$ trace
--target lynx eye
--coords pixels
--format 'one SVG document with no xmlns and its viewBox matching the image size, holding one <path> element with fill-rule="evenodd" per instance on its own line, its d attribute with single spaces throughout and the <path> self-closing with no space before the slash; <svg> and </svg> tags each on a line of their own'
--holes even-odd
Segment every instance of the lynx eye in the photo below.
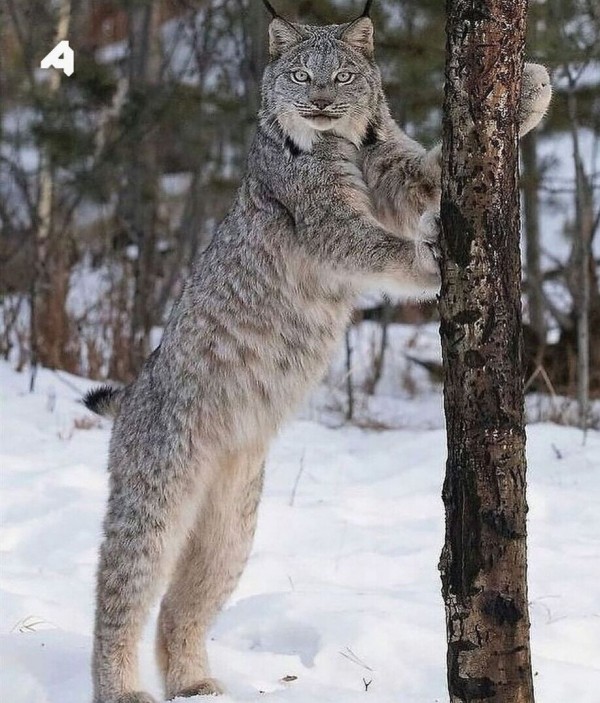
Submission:
<svg viewBox="0 0 600 703">
<path fill-rule="evenodd" d="M 300 84 L 307 83 L 310 81 L 310 77 L 307 71 L 301 70 L 296 70 L 291 73 L 291 77 L 293 81 Z"/>
<path fill-rule="evenodd" d="M 348 84 L 352 82 L 355 78 L 355 74 L 348 71 L 340 71 L 335 78 L 336 82 L 343 84 Z"/>
</svg>

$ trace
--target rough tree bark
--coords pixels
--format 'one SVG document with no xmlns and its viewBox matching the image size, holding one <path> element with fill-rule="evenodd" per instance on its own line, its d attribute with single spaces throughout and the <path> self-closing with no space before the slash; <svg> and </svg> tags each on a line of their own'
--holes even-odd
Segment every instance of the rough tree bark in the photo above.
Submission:
<svg viewBox="0 0 600 703">
<path fill-rule="evenodd" d="M 527 1 L 485 0 L 475 4 L 467 0 L 448 0 L 442 192 L 442 246 L 441 335 L 446 379 L 444 392 L 448 439 L 448 459 L 443 495 L 446 511 L 446 537 L 440 565 L 447 620 L 448 652 L 448 682 L 451 702 L 531 703 L 533 699 L 527 602 L 526 557 L 525 442 L 522 376 L 519 229 L 519 202 L 517 180 L 517 133 L 516 120 L 522 68 Z"/>
</svg>

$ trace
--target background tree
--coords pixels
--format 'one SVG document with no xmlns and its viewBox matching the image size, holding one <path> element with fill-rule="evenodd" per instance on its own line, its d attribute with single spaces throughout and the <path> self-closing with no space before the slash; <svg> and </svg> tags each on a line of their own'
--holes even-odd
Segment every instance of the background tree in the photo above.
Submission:
<svg viewBox="0 0 600 703">
<path fill-rule="evenodd" d="M 596 396 L 600 389 L 598 370 L 600 362 L 600 290 L 598 284 L 598 248 L 594 251 L 594 241 L 600 222 L 599 190 L 600 186 L 597 156 L 600 143 L 599 74 L 600 13 L 595 3 L 584 0 L 550 0 L 531 5 L 528 39 L 529 52 L 542 60 L 552 71 L 555 95 L 553 106 L 546 125 L 546 132 L 554 137 L 567 137 L 565 144 L 570 150 L 572 176 L 568 179 L 554 177 L 551 172 L 552 163 L 539 163 L 537 156 L 539 140 L 535 132 L 528 135 L 523 146 L 524 188 L 527 252 L 526 278 L 530 325 L 534 332 L 533 339 L 526 327 L 531 385 L 563 393 L 577 394 L 579 405 L 579 423 L 585 428 L 589 420 L 589 394 Z M 565 236 L 570 240 L 570 256 L 554 261 L 554 267 L 540 267 L 540 259 L 553 257 L 544 244 L 544 233 L 539 226 L 538 213 L 551 208 L 569 213 L 564 229 Z M 546 333 L 551 330 L 556 340 L 550 343 Z"/>
<path fill-rule="evenodd" d="M 519 194 L 517 182 L 517 115 L 523 59 L 527 2 L 484 1 L 475 8 L 466 0 L 448 0 L 446 86 L 444 107 L 442 201 L 442 285 L 440 305 L 442 347 L 446 377 L 444 393 L 447 428 L 448 456 L 443 494 L 446 511 L 446 537 L 440 565 L 446 611 L 448 643 L 448 684 L 452 703 L 482 700 L 506 703 L 529 703 L 533 702 L 526 573 L 525 441 L 521 357 L 521 315 L 519 235 Z"/>
</svg>

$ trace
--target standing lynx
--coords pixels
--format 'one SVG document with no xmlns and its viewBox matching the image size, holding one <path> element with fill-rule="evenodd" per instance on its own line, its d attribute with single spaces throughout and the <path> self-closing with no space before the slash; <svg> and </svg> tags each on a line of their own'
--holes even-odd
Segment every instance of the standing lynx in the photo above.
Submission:
<svg viewBox="0 0 600 703">
<path fill-rule="evenodd" d="M 121 391 L 103 387 L 86 397 L 91 410 L 116 416 L 109 452 L 110 492 L 99 563 L 93 665 L 94 703 L 152 703 L 153 698 L 139 689 L 136 648 L 150 606 L 166 582 L 158 620 L 157 655 L 167 698 L 220 693 L 221 685 L 210 676 L 205 643 L 209 626 L 236 585 L 250 551 L 262 486 L 265 455 L 276 430 L 321 377 L 347 323 L 357 294 L 367 287 L 387 287 L 420 297 L 433 296 L 439 285 L 435 229 L 422 214 L 438 206 L 439 150 L 428 152 L 405 135 L 391 120 L 373 55 L 373 27 L 367 15 L 345 25 L 318 27 L 293 25 L 275 15 L 269 29 L 271 61 L 265 70 L 258 129 L 249 155 L 247 173 L 231 209 L 207 250 L 197 257 L 190 277 L 167 323 L 161 345 L 151 354 L 135 382 Z M 542 68 L 530 92 L 541 118 L 548 101 L 547 75 Z M 532 121 L 533 106 L 520 119 Z"/>
</svg>

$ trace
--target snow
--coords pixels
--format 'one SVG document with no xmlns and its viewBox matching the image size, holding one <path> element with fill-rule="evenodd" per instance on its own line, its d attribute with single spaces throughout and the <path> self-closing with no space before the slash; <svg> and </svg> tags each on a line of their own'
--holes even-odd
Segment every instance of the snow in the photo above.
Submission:
<svg viewBox="0 0 600 703">
<path fill-rule="evenodd" d="M 445 455 L 444 430 L 407 428 L 380 432 L 345 426 L 333 429 L 313 421 L 295 420 L 286 427 L 272 449 L 254 551 L 237 591 L 215 625 L 210 646 L 214 672 L 229 688 L 223 703 L 262 701 L 270 703 L 353 703 L 370 699 L 382 703 L 432 703 L 445 700 L 445 627 L 437 564 L 443 539 L 443 508 L 440 497 Z M 36 393 L 28 394 L 28 377 L 0 362 L 0 382 L 2 494 L 2 567 L 0 575 L 0 700 L 16 703 L 80 703 L 91 699 L 89 668 L 93 614 L 94 569 L 106 494 L 106 456 L 110 425 L 95 420 L 77 401 L 91 382 L 59 373 L 40 371 Z M 600 434 L 591 432 L 584 447 L 578 430 L 546 424 L 529 426 L 529 561 L 533 659 L 537 700 L 544 703 L 594 703 L 600 688 L 600 640 L 598 586 L 600 575 Z M 147 688 L 159 694 L 152 652 L 153 630 L 150 622 L 141 651 L 142 677 Z M 435 426 L 438 419 L 428 423 L 429 405 L 415 403 L 415 426 Z"/>
<path fill-rule="evenodd" d="M 390 324 L 381 377 L 369 394 L 364 390 L 373 386 L 374 358 L 378 355 L 381 345 L 382 328 L 377 322 L 364 321 L 349 328 L 352 353 L 352 382 L 355 397 L 354 422 L 367 427 L 429 429 L 444 427 L 443 405 L 440 385 L 433 382 L 427 371 L 412 360 L 417 359 L 441 364 L 441 352 L 439 325 L 433 323 L 417 325 L 407 324 Z M 338 349 L 322 386 L 313 396 L 307 410 L 301 417 L 336 426 L 344 421 L 347 404 L 347 377 L 345 345 L 343 343 Z"/>
</svg>

